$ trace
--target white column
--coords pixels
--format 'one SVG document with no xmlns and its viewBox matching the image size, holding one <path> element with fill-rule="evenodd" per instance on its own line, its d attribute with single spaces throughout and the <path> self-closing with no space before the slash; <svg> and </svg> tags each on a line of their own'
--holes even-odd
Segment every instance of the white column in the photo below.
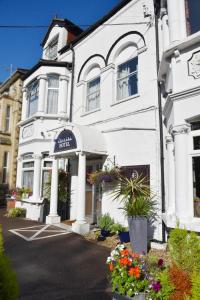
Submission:
<svg viewBox="0 0 200 300">
<path fill-rule="evenodd" d="M 169 135 L 166 137 L 167 155 L 167 194 L 166 213 L 168 215 L 175 214 L 175 178 L 174 159 L 174 146 L 173 139 L 171 135 Z"/>
<path fill-rule="evenodd" d="M 167 0 L 168 9 L 169 29 L 170 43 L 172 43 L 178 41 L 179 41 L 187 36 L 186 23 L 186 17 L 185 0 Z"/>
<path fill-rule="evenodd" d="M 30 197 L 29 198 L 34 202 L 40 202 L 40 191 L 41 173 L 41 155 L 35 154 L 37 155 L 33 155 L 34 161 L 34 170 L 33 187 L 33 195 Z"/>
<path fill-rule="evenodd" d="M 22 186 L 22 159 L 23 161 L 22 157 L 18 157 L 17 160 L 17 172 L 16 183 L 16 187 L 17 187 L 21 188 Z"/>
<path fill-rule="evenodd" d="M 27 88 L 23 88 L 22 91 L 23 95 L 22 100 L 22 112 L 21 119 L 22 121 L 26 119 L 27 105 L 27 97 L 26 99 L 27 92 Z"/>
<path fill-rule="evenodd" d="M 55 224 L 60 223 L 60 218 L 57 213 L 58 199 L 58 160 L 54 158 L 53 161 L 52 169 L 51 186 L 51 191 L 50 208 L 50 212 L 48 216 L 46 218 L 46 223 L 49 224 Z"/>
<path fill-rule="evenodd" d="M 166 9 L 164 11 L 163 9 L 162 16 L 162 33 L 163 47 L 163 51 L 165 51 L 165 50 L 169 45 L 169 32 L 168 21 L 168 17 Z"/>
<path fill-rule="evenodd" d="M 64 115 L 68 114 L 67 113 L 68 91 L 69 78 L 70 77 L 61 75 L 59 78 L 59 89 L 58 106 L 58 113 Z"/>
<path fill-rule="evenodd" d="M 38 108 L 38 112 L 40 113 L 44 113 L 45 107 L 46 94 L 47 82 L 47 76 L 45 75 L 40 75 L 39 77 L 38 75 L 39 85 L 39 91 Z"/>
<path fill-rule="evenodd" d="M 85 209 L 86 189 L 86 156 L 83 152 L 79 153 L 78 175 L 78 186 L 77 213 L 76 222 L 72 224 L 72 230 L 80 234 L 84 234 L 88 232 L 89 232 L 89 225 L 86 221 L 85 216 Z"/>
<path fill-rule="evenodd" d="M 184 125 L 174 126 L 172 130 L 172 131 L 174 135 L 175 149 L 175 205 L 176 215 L 179 220 L 184 220 L 188 219 L 189 215 L 190 207 L 190 203 L 188 187 L 189 187 L 188 176 L 188 133 L 190 128 L 190 124 L 182 124 Z"/>
</svg>

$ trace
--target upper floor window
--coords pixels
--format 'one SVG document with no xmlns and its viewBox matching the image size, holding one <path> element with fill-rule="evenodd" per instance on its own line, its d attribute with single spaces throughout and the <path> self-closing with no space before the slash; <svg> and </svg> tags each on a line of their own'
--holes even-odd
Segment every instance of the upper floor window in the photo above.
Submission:
<svg viewBox="0 0 200 300">
<path fill-rule="evenodd" d="M 38 80 L 35 80 L 28 86 L 27 91 L 27 100 L 28 106 L 27 113 L 27 117 L 29 117 L 33 115 L 37 112 L 38 106 L 38 94 L 39 84 Z"/>
<path fill-rule="evenodd" d="M 4 152 L 3 159 L 3 163 L 2 178 L 2 183 L 8 183 L 8 166 L 9 154 L 8 152 Z"/>
<path fill-rule="evenodd" d="M 47 102 L 47 113 L 50 114 L 56 114 L 58 111 L 58 101 L 59 83 L 59 76 L 57 75 L 49 75 L 48 78 L 48 85 Z M 64 99 L 63 100 L 64 102 Z"/>
<path fill-rule="evenodd" d="M 117 100 L 121 100 L 136 94 L 138 93 L 138 82 L 137 77 L 138 73 L 137 68 L 138 70 L 138 57 L 136 57 L 132 59 L 124 63 L 123 63 L 118 66 L 117 75 Z"/>
<path fill-rule="evenodd" d="M 48 58 L 49 59 L 54 60 L 52 59 L 56 59 L 57 55 L 58 45 L 58 36 L 56 37 L 51 41 L 47 47 L 46 52 L 47 53 L 45 53 Z"/>
<path fill-rule="evenodd" d="M 87 83 L 87 89 L 86 106 L 86 110 L 87 112 L 90 111 L 97 109 L 100 107 L 100 77 L 98 77 L 92 80 Z"/>
<path fill-rule="evenodd" d="M 11 109 L 10 105 L 7 105 L 6 109 L 5 124 L 5 131 L 8 132 L 10 131 L 10 121 Z"/>
</svg>

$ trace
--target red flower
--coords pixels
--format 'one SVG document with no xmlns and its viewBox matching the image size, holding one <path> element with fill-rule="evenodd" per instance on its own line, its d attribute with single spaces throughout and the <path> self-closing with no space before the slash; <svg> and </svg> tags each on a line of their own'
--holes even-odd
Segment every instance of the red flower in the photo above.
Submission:
<svg viewBox="0 0 200 300">
<path fill-rule="evenodd" d="M 129 250 L 127 249 L 125 249 L 120 252 L 122 256 L 128 256 L 129 254 Z"/>
<path fill-rule="evenodd" d="M 135 276 L 137 278 L 141 277 L 140 276 L 140 268 L 137 266 L 135 267 L 130 268 L 128 272 L 130 276 Z"/>
<path fill-rule="evenodd" d="M 110 263 L 109 266 L 109 270 L 112 272 L 114 268 L 114 267 L 113 263 Z"/>
<path fill-rule="evenodd" d="M 131 266 L 132 262 L 133 261 L 130 261 L 126 256 L 125 258 L 121 258 L 119 261 L 122 266 Z"/>
</svg>

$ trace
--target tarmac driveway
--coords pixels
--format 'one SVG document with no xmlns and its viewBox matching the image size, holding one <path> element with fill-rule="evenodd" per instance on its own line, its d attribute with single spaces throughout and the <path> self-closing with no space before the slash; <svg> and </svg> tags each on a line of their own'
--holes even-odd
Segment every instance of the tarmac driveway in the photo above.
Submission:
<svg viewBox="0 0 200 300">
<path fill-rule="evenodd" d="M 109 254 L 108 250 L 100 246 L 98 246 L 85 240 L 80 236 L 73 233 L 64 233 L 63 229 L 60 232 L 54 227 L 47 228 L 36 222 L 20 219 L 15 219 L 7 218 L 3 216 L 5 212 L 1 208 L 0 213 L 0 223 L 3 227 L 3 231 L 6 253 L 10 257 L 13 267 L 16 271 L 20 287 L 20 300 L 86 300 L 107 300 L 112 298 L 108 291 L 107 273 L 106 258 Z M 47 233 L 41 232 L 41 229 L 46 231 Z M 14 233 L 8 230 L 14 229 Z M 36 231 L 40 230 L 40 236 Z M 38 236 L 34 240 L 33 236 Z M 25 236 L 25 239 L 19 236 Z M 23 231 L 27 229 L 28 226 L 28 231 Z"/>
</svg>

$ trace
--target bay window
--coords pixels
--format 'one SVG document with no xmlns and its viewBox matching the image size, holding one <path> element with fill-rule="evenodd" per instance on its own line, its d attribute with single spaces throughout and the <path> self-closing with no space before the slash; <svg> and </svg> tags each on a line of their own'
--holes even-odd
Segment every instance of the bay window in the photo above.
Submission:
<svg viewBox="0 0 200 300">
<path fill-rule="evenodd" d="M 57 114 L 58 110 L 58 102 L 59 84 L 59 76 L 55 74 L 53 74 L 48 76 L 48 84 L 47 101 L 47 113 L 50 114 Z"/>
<path fill-rule="evenodd" d="M 117 75 L 117 101 L 122 100 L 138 93 L 138 82 L 137 78 L 138 74 L 137 68 L 138 70 L 138 57 L 134 57 L 134 58 L 126 62 L 121 64 L 118 66 Z"/>
<path fill-rule="evenodd" d="M 23 162 L 22 169 L 23 167 L 22 172 L 22 186 L 26 188 L 28 188 L 32 190 L 33 190 L 33 184 L 34 168 L 34 161 L 25 161 L 27 162 Z"/>
<path fill-rule="evenodd" d="M 92 111 L 97 109 L 100 108 L 100 77 L 98 77 L 92 80 L 87 83 L 87 88 L 86 105 L 86 112 Z"/>
<path fill-rule="evenodd" d="M 27 88 L 27 100 L 28 106 L 27 113 L 27 117 L 29 117 L 33 115 L 37 112 L 38 108 L 38 92 L 39 84 L 38 80 L 34 80 L 32 83 L 31 82 Z"/>
</svg>

